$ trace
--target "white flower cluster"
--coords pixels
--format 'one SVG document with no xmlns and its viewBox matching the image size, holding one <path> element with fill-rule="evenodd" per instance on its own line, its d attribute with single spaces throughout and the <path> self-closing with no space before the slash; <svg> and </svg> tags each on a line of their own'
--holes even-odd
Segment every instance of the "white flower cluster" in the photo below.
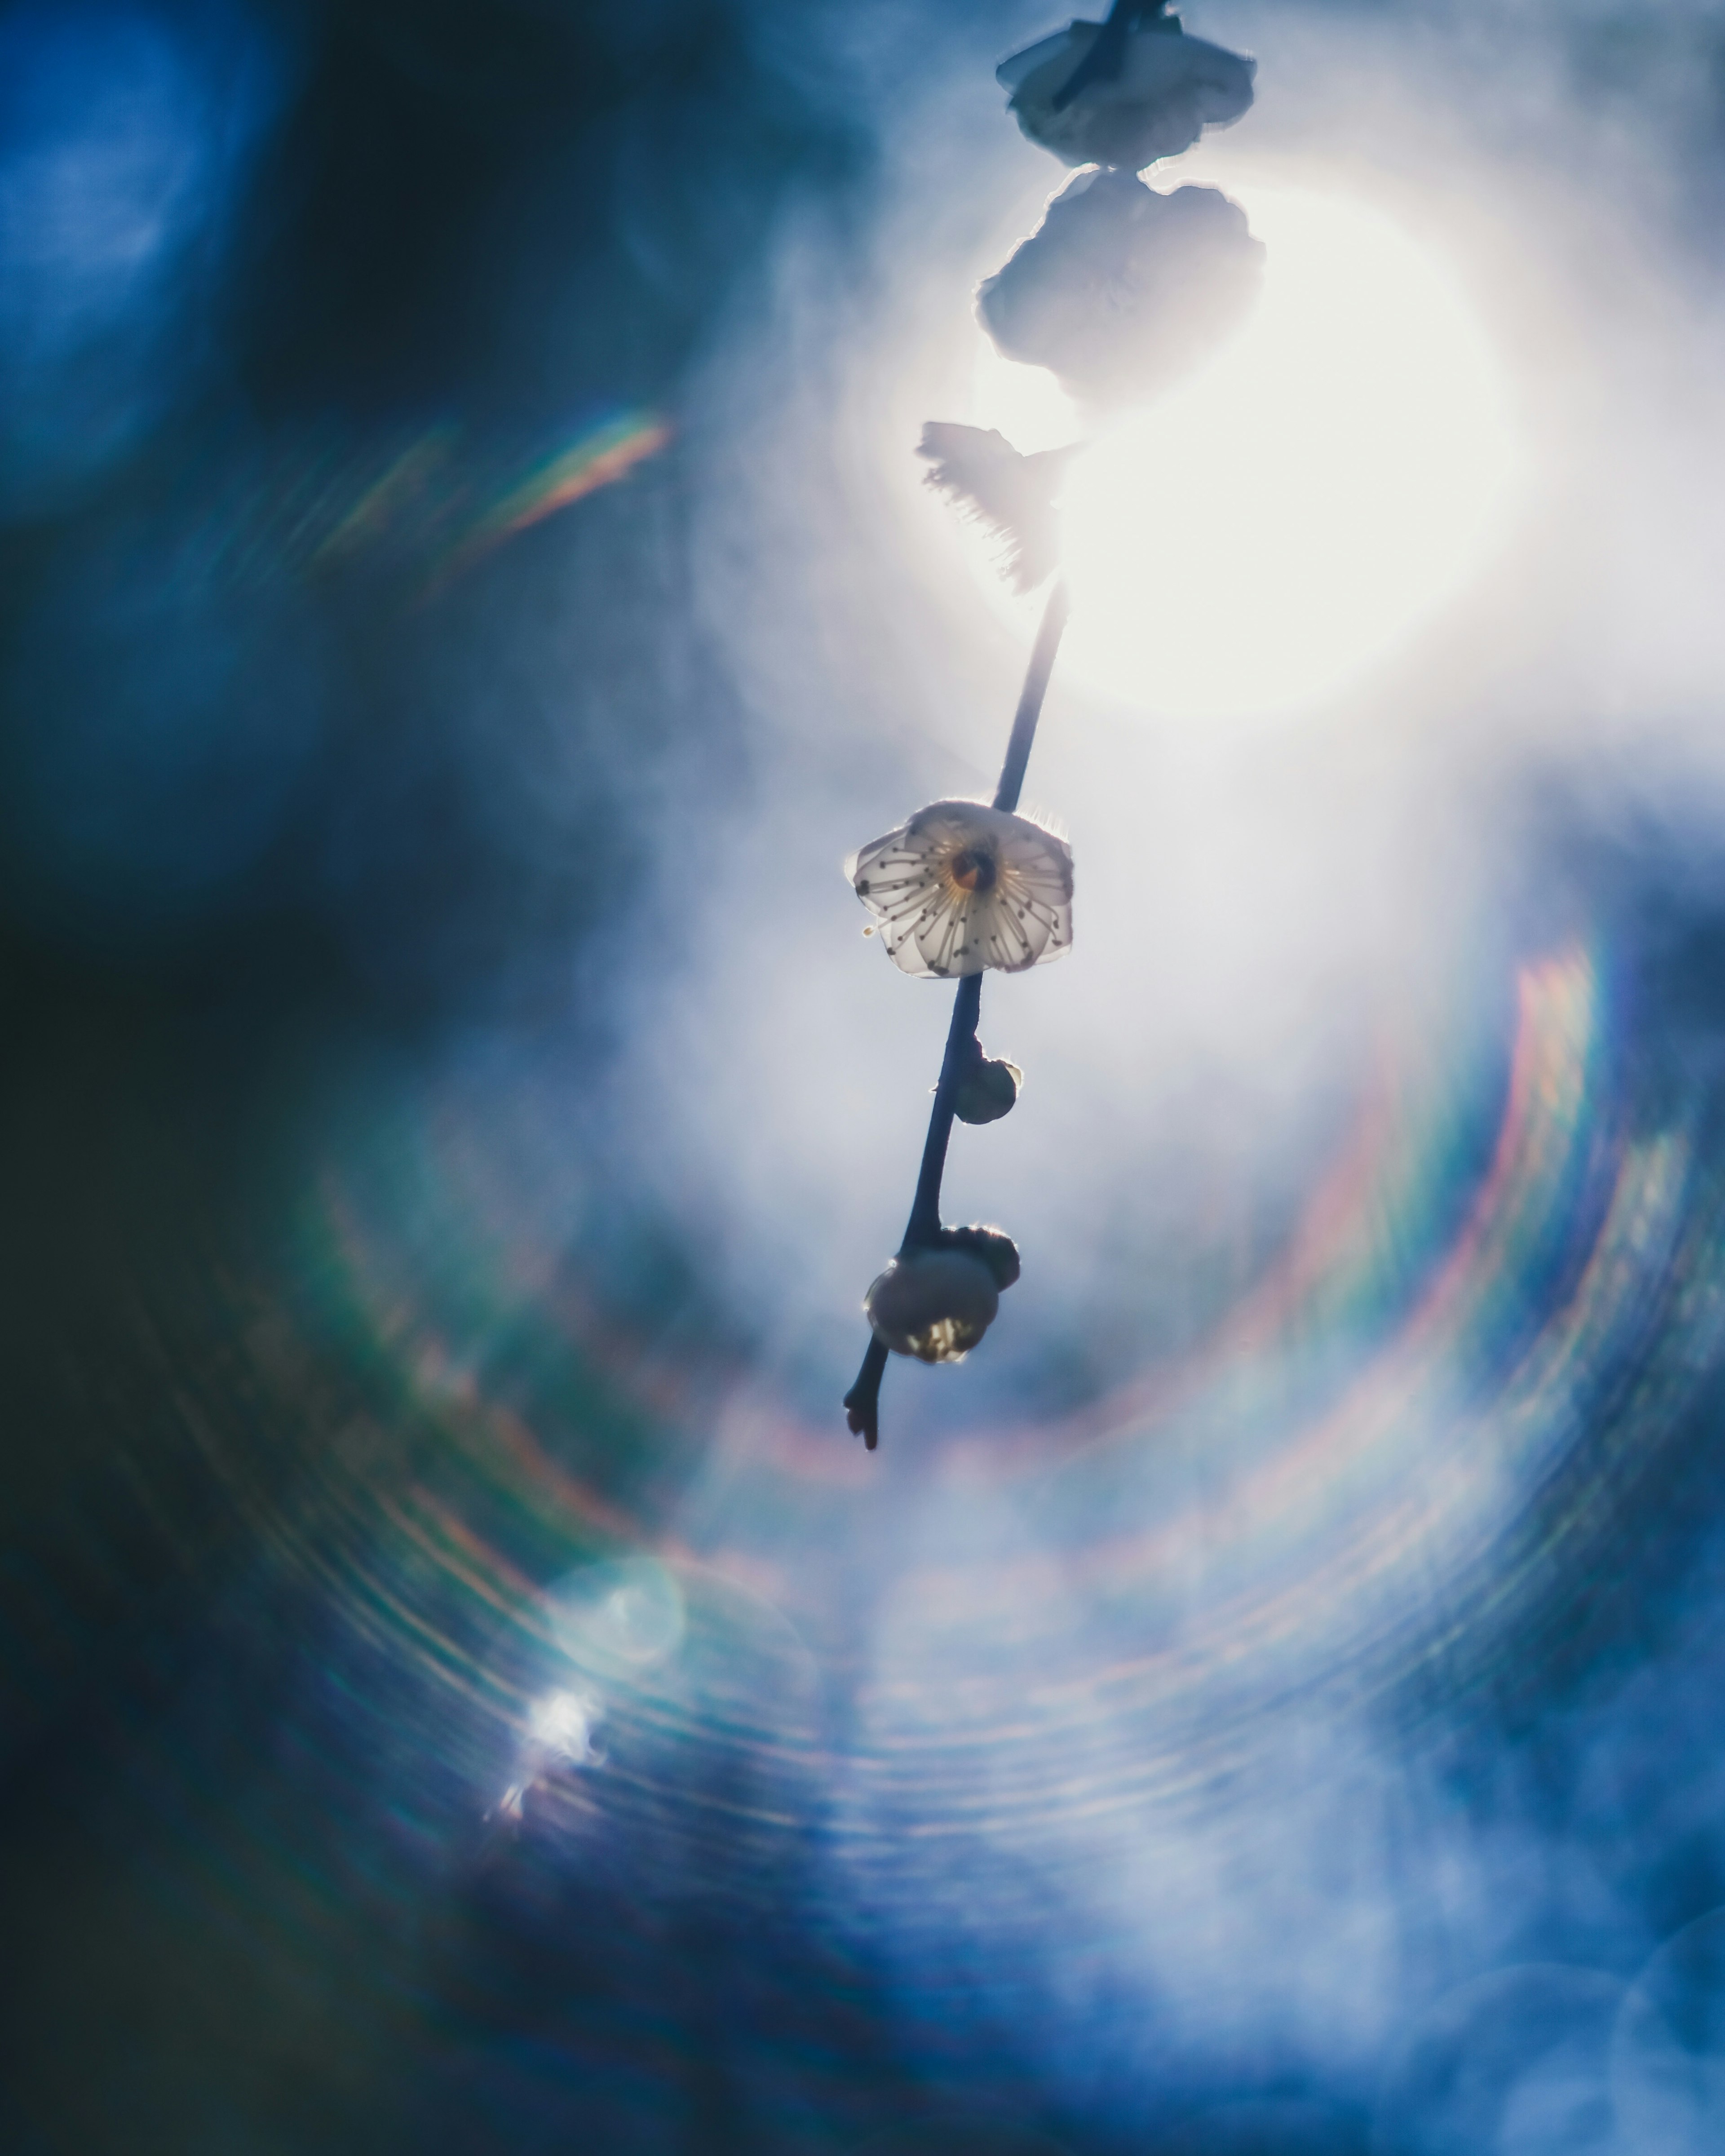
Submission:
<svg viewBox="0 0 1725 2156">
<path fill-rule="evenodd" d="M 1163 194 L 1135 176 L 1147 165 L 1189 149 L 1206 127 L 1237 121 L 1252 104 L 1255 62 L 1185 33 L 1178 19 L 1138 0 L 1118 0 L 1106 25 L 1080 22 L 1005 61 L 998 72 L 1024 133 L 1070 165 L 1091 166 L 1053 200 L 1040 227 L 978 290 L 978 317 L 1005 357 L 1050 368 L 1075 397 L 1094 408 L 1129 403 L 1154 394 L 1209 355 L 1241 321 L 1256 295 L 1264 254 L 1238 208 L 1214 188 L 1183 187 Z"/>
<path fill-rule="evenodd" d="M 1015 1065 L 985 1056 L 976 1034 L 983 971 L 1020 972 L 1060 956 L 1072 942 L 1073 856 L 1064 839 L 1016 813 L 1023 777 L 1069 606 L 1058 570 L 1057 490 L 1075 446 L 1024 456 L 997 432 L 932 422 L 920 444 L 932 485 L 1004 542 L 1003 569 L 1021 592 L 1053 578 L 993 803 L 937 800 L 850 856 L 844 869 L 894 963 L 915 978 L 960 981 L 916 1196 L 904 1242 L 865 1298 L 871 1344 L 845 1404 L 850 1429 L 876 1446 L 880 1378 L 892 1353 L 932 1363 L 960 1362 L 993 1322 L 1001 1292 L 1019 1277 L 1018 1250 L 1000 1229 L 940 1224 L 940 1185 L 952 1124 L 988 1125 L 1011 1111 L 1023 1079 Z M 1205 357 L 1236 326 L 1255 295 L 1264 254 L 1238 208 L 1213 187 L 1153 191 L 1137 175 L 1143 166 L 1189 148 L 1206 127 L 1237 120 L 1251 104 L 1255 63 L 1186 34 L 1161 0 L 1116 0 L 1106 23 L 1078 23 L 1007 60 L 998 72 L 1024 135 L 1082 172 L 1050 203 L 1042 223 L 977 295 L 980 320 L 1008 358 L 1050 367 L 1081 402 L 1098 410 L 1150 396 Z"/>
</svg>

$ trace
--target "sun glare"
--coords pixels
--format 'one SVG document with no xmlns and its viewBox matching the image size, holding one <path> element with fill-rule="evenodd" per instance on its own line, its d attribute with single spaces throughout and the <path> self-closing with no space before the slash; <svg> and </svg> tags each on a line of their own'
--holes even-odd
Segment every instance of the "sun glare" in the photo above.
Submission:
<svg viewBox="0 0 1725 2156">
<path fill-rule="evenodd" d="M 1373 210 L 1315 192 L 1230 184 L 1269 250 L 1262 299 L 1249 326 L 1206 372 L 1103 435 L 1075 465 L 1063 498 L 1065 548 L 1075 605 L 1062 664 L 1098 686 L 1158 711 L 1195 716 L 1271 713 L 1309 705 L 1361 673 L 1484 569 L 1507 529 L 1521 463 L 1502 371 L 1463 291 L 1409 236 Z M 1029 450 L 1077 436 L 1082 426 L 1050 375 L 1002 361 L 986 344 L 975 375 L 973 417 Z"/>
</svg>

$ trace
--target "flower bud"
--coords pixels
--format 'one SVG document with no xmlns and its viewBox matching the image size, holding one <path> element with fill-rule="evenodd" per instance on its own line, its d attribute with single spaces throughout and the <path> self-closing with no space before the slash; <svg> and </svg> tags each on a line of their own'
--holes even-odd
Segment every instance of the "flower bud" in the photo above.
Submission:
<svg viewBox="0 0 1725 2156">
<path fill-rule="evenodd" d="M 1024 1080 L 1020 1068 L 1004 1060 L 979 1058 L 960 1083 L 954 1097 L 953 1110 L 958 1121 L 978 1127 L 1001 1119 L 1014 1108 Z"/>
<path fill-rule="evenodd" d="M 994 1272 L 983 1257 L 964 1249 L 938 1247 L 903 1250 L 871 1284 L 864 1306 L 875 1336 L 892 1352 L 932 1363 L 959 1362 L 981 1338 L 998 1312 L 999 1291 Z"/>
<path fill-rule="evenodd" d="M 1016 1245 L 1004 1231 L 991 1226 L 973 1224 L 957 1228 L 942 1228 L 940 1231 L 941 1247 L 974 1255 L 988 1265 L 998 1288 L 1003 1292 L 1020 1277 L 1019 1256 Z"/>
</svg>

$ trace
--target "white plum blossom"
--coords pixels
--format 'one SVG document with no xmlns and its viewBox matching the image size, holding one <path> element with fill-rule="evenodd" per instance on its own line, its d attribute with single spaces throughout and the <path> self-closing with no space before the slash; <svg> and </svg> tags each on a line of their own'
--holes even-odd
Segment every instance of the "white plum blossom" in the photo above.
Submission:
<svg viewBox="0 0 1725 2156">
<path fill-rule="evenodd" d="M 1055 571 L 1059 557 L 1056 494 L 1066 465 L 1081 444 L 1022 454 L 999 431 L 953 423 L 931 421 L 925 425 L 917 453 L 931 464 L 927 482 L 1004 543 L 1003 572 L 1016 591 L 1029 592 Z"/>
<path fill-rule="evenodd" d="M 1027 819 L 974 802 L 946 800 L 926 806 L 899 828 L 861 849 L 846 861 L 845 873 L 879 925 L 889 954 L 903 972 L 924 978 L 957 978 L 992 968 L 1014 973 L 1059 957 L 1071 942 L 1072 855 L 1065 842 Z"/>
<path fill-rule="evenodd" d="M 1260 289 L 1264 249 L 1250 234 L 1244 212 L 1218 189 L 1196 185 L 1160 193 L 1127 172 L 1104 169 L 1080 174 L 1050 203 L 1041 225 L 978 290 L 978 316 L 1005 357 L 1050 368 L 1074 397 L 1096 406 L 1135 402 L 1153 394 L 1205 359 L 1244 321 Z"/>
<path fill-rule="evenodd" d="M 1255 61 L 1185 33 L 1177 16 L 1142 13 L 1134 20 L 1105 25 L 1081 21 L 1009 58 L 997 69 L 997 80 L 1011 92 L 1010 106 L 1024 136 L 1071 167 L 1096 163 L 1133 172 L 1193 146 L 1206 126 L 1224 126 L 1240 119 L 1252 105 Z"/>
</svg>

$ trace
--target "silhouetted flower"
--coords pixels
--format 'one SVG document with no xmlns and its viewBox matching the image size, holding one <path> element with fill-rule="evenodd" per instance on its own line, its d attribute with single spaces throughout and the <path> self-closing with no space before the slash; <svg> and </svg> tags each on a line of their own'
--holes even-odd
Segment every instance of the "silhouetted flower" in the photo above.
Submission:
<svg viewBox="0 0 1725 2156">
<path fill-rule="evenodd" d="M 917 453 L 932 463 L 927 483 L 949 497 L 977 521 L 1007 542 L 1002 569 L 1017 591 L 1027 593 L 1045 580 L 1059 564 L 1055 494 L 1066 462 L 1079 444 L 1023 455 L 999 433 L 953 423 L 929 422 L 925 425 Z"/>
<path fill-rule="evenodd" d="M 1153 393 L 1207 357 L 1244 320 L 1258 293 L 1264 254 L 1239 207 L 1214 187 L 1185 187 L 1162 194 L 1124 172 L 1106 170 L 1080 174 L 1050 203 L 1041 225 L 978 291 L 978 317 L 1004 356 L 1052 369 L 1072 395 L 1096 404 L 1135 401 Z"/>
<path fill-rule="evenodd" d="M 1184 33 L 1178 17 L 1146 12 L 1130 20 L 1130 11 L 1118 9 L 1107 25 L 1078 21 L 1002 63 L 996 79 L 1012 93 L 1010 105 L 1025 136 L 1072 167 L 1096 163 L 1135 172 L 1157 160 L 1180 154 L 1196 142 L 1204 128 L 1237 121 L 1252 105 L 1255 61 Z"/>
<path fill-rule="evenodd" d="M 870 1286 L 864 1306 L 875 1336 L 890 1351 L 932 1363 L 959 1361 L 982 1337 L 998 1312 L 999 1294 L 1019 1277 L 1019 1255 L 1011 1239 L 997 1229 L 972 1227 L 942 1229 L 938 1245 L 901 1250 Z"/>
<path fill-rule="evenodd" d="M 1071 942 L 1072 856 L 1064 841 L 1024 818 L 973 802 L 942 800 L 919 810 L 906 824 L 859 850 L 845 864 L 845 873 L 865 905 L 879 921 L 889 956 L 906 973 L 922 978 L 953 978 L 993 968 L 1014 973 L 1059 956 Z"/>
</svg>

